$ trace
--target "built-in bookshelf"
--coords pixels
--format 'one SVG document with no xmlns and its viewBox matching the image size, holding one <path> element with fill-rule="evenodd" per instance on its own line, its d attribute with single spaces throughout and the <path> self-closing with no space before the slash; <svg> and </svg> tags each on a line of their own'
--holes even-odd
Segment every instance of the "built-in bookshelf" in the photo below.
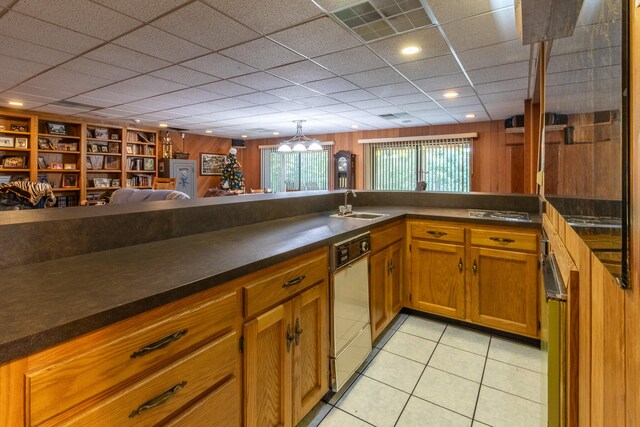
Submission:
<svg viewBox="0 0 640 427">
<path fill-rule="evenodd" d="M 126 170 L 126 186 L 136 188 L 150 188 L 157 173 L 157 132 L 152 132 L 139 129 L 127 129 L 126 134 L 125 148 Z"/>
<path fill-rule="evenodd" d="M 12 178 L 17 179 L 22 177 L 31 178 L 30 169 L 32 160 L 31 157 L 31 151 L 33 142 L 34 124 L 31 116 L 20 114 L 9 114 L 5 115 L 0 115 L 0 184 L 9 182 Z"/>
<path fill-rule="evenodd" d="M 84 181 L 86 186 L 86 200 L 90 202 L 99 199 L 101 194 L 108 190 L 115 190 L 122 187 L 124 178 L 123 170 L 124 158 L 123 139 L 124 129 L 120 127 L 113 127 L 101 125 L 93 125 L 89 124 L 86 128 L 86 138 L 85 173 Z"/>
</svg>

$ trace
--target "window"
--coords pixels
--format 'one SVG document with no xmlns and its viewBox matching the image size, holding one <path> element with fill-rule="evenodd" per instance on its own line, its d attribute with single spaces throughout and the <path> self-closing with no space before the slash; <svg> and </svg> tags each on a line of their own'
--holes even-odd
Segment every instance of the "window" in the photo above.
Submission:
<svg viewBox="0 0 640 427">
<path fill-rule="evenodd" d="M 383 140 L 359 141 L 366 143 L 365 154 L 365 170 L 366 188 L 376 190 L 415 190 L 419 182 L 423 181 L 426 191 L 470 192 L 471 158 L 471 137 L 462 138 L 434 137 L 424 138 L 408 138 L 401 140 Z"/>
<path fill-rule="evenodd" d="M 269 188 L 276 192 L 307 190 L 327 190 L 329 186 L 329 160 L 331 153 L 331 145 L 323 145 L 323 151 L 314 151 L 281 153 L 277 151 L 277 146 L 260 147 L 261 151 L 261 188 Z"/>
</svg>

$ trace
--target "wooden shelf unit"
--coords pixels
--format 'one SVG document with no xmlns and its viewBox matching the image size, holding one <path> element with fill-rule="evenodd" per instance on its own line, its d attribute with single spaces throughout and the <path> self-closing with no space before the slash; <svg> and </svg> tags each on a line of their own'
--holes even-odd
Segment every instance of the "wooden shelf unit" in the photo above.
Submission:
<svg viewBox="0 0 640 427">
<path fill-rule="evenodd" d="M 155 177 L 157 177 L 158 133 L 154 131 L 152 132 L 143 129 L 127 128 L 124 142 L 125 146 L 125 164 L 126 170 L 124 177 L 127 187 L 138 188 L 150 188 Z"/>
<path fill-rule="evenodd" d="M 122 188 L 125 178 L 123 171 L 125 159 L 124 155 L 123 136 L 126 132 L 124 128 L 99 124 L 87 124 L 85 134 L 85 144 L 86 154 L 84 158 L 84 174 L 83 178 L 85 199 L 89 201 L 97 199 L 106 191 Z M 101 181 L 98 187 L 95 180 Z"/>
<path fill-rule="evenodd" d="M 32 115 L 12 111 L 0 112 L 0 183 L 6 183 L 15 175 L 21 175 L 32 180 L 31 165 L 34 164 L 33 148 L 37 132 L 37 122 L 34 116 Z M 23 167 L 4 167 L 4 159 L 13 158 L 23 157 Z M 24 130 L 15 130 L 15 126 L 20 126 Z M 25 146 L 15 146 L 21 144 Z"/>
</svg>

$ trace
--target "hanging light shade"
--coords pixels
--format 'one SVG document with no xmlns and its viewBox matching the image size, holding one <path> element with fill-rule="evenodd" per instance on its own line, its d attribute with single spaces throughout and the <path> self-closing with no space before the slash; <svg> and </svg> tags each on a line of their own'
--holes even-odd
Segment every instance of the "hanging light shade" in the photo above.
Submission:
<svg viewBox="0 0 640 427">
<path fill-rule="evenodd" d="M 297 130 L 295 136 L 290 139 L 286 141 L 281 142 L 279 147 L 277 151 L 280 152 L 303 152 L 308 150 L 315 151 L 322 150 L 322 147 L 316 139 L 312 139 L 305 136 L 302 131 L 302 124 L 306 120 L 294 120 L 293 122 L 297 124 Z"/>
</svg>

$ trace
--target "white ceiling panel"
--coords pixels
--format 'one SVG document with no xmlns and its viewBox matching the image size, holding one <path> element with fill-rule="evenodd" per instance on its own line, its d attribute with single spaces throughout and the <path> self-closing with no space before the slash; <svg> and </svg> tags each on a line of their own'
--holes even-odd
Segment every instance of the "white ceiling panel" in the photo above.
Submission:
<svg viewBox="0 0 640 427">
<path fill-rule="evenodd" d="M 495 103 L 499 101 L 514 101 L 523 102 L 526 98 L 527 94 L 527 90 L 517 90 L 519 91 L 501 92 L 503 93 L 481 95 L 480 97 L 484 103 L 490 104 Z"/>
<path fill-rule="evenodd" d="M 467 72 L 474 85 L 485 83 L 495 82 L 503 80 L 510 80 L 515 78 L 528 77 L 529 75 L 529 61 L 524 61 L 515 63 L 480 69 Z"/>
<path fill-rule="evenodd" d="M 168 111 L 179 115 L 186 116 L 185 119 L 190 118 L 194 116 L 207 113 L 208 109 L 206 105 L 200 104 L 191 105 L 162 111 Z M 201 119 L 194 120 L 193 119 L 193 123 L 200 123 Z"/>
<path fill-rule="evenodd" d="M 438 100 L 445 100 L 458 99 L 464 97 L 475 96 L 476 92 L 469 85 L 465 86 L 452 88 L 447 88 L 446 90 L 430 91 L 426 91 L 433 99 Z M 457 93 L 457 97 L 452 98 L 444 95 L 453 92 Z"/>
<path fill-rule="evenodd" d="M 207 55 L 184 62 L 180 65 L 222 78 L 229 78 L 251 73 L 257 71 L 254 68 L 216 53 Z"/>
<path fill-rule="evenodd" d="M 397 72 L 389 67 L 382 68 L 348 75 L 342 77 L 363 88 L 365 88 L 407 81 Z"/>
<path fill-rule="evenodd" d="M 257 105 L 264 105 L 268 104 L 282 101 L 282 99 L 267 93 L 261 92 L 252 93 L 235 97 L 238 99 L 245 101 L 250 102 Z"/>
<path fill-rule="evenodd" d="M 314 58 L 315 61 L 337 74 L 342 75 L 355 73 L 383 67 L 387 64 L 370 50 L 366 47 L 360 46 L 354 48 Z"/>
<path fill-rule="evenodd" d="M 25 94 L 24 92 L 12 91 L 7 91 L 2 94 L 1 98 L 5 100 L 15 100 L 17 99 L 22 101 L 31 108 L 37 106 L 48 104 L 57 100 L 57 99 L 41 96 L 30 94 Z"/>
<path fill-rule="evenodd" d="M 130 17 L 95 3 L 88 2 L 84 0 L 59 0 L 55 1 L 29 0 L 21 0 L 12 7 L 13 11 L 28 15 L 73 31 L 85 34 L 107 41 L 117 37 L 141 25 L 141 22 Z"/>
<path fill-rule="evenodd" d="M 178 10 L 155 21 L 152 25 L 187 40 L 214 51 L 222 49 L 257 38 L 259 34 L 243 25 L 231 19 L 201 2 L 197 1 L 183 7 Z M 219 31 L 222 27 L 223 31 Z"/>
<path fill-rule="evenodd" d="M 303 110 L 307 107 L 303 105 L 293 101 L 282 101 L 277 103 L 269 104 L 269 107 L 277 110 L 283 112 Z M 273 118 L 277 120 L 277 117 Z"/>
<path fill-rule="evenodd" d="M 406 112 L 402 109 L 396 106 L 392 105 L 387 105 L 389 106 L 371 108 L 367 108 L 367 112 L 374 115 L 395 114 L 404 113 Z"/>
<path fill-rule="evenodd" d="M 351 102 L 377 98 L 375 97 L 377 96 L 365 90 L 360 89 L 356 90 L 332 94 L 331 97 L 340 101 L 345 102 Z"/>
<path fill-rule="evenodd" d="M 447 108 L 463 106 L 476 105 L 480 105 L 480 99 L 476 96 L 466 96 L 468 97 L 463 97 L 451 99 L 447 99 L 437 100 L 438 103 L 446 110 Z"/>
<path fill-rule="evenodd" d="M 519 39 L 515 23 L 515 13 L 513 7 L 509 7 L 445 24 L 442 26 L 454 49 L 458 52 L 504 42 L 512 40 Z"/>
<path fill-rule="evenodd" d="M 137 99 L 149 97 L 186 88 L 185 85 L 161 79 L 151 76 L 143 75 L 105 87 L 104 89 L 108 91 L 124 95 L 137 97 Z"/>
<path fill-rule="evenodd" d="M 204 1 L 218 10 L 249 27 L 262 34 L 268 34 L 308 20 L 319 15 L 321 11 L 311 1 L 298 1 L 293 5 L 290 0 L 249 1 L 205 0 Z"/>
<path fill-rule="evenodd" d="M 349 111 L 353 111 L 357 108 L 347 104 L 343 104 L 339 103 L 341 104 L 328 105 L 319 108 L 325 111 L 335 114 L 336 113 L 340 113 Z"/>
<path fill-rule="evenodd" d="M 152 72 L 151 75 L 168 80 L 190 86 L 195 86 L 214 82 L 220 79 L 219 78 L 195 70 L 178 65 L 174 65 L 169 67 Z"/>
<path fill-rule="evenodd" d="M 323 55 L 354 47 L 360 44 L 356 38 L 328 17 L 325 17 L 273 34 L 271 38 L 301 54 L 310 57 L 314 57 Z"/>
<path fill-rule="evenodd" d="M 421 93 L 414 94 L 397 96 L 385 97 L 385 100 L 392 103 L 396 105 L 402 106 L 419 103 L 426 102 L 430 102 L 428 97 Z"/>
<path fill-rule="evenodd" d="M 84 56 L 97 61 L 142 73 L 150 72 L 171 65 L 170 62 L 156 58 L 119 46 L 112 44 L 108 44 L 89 52 Z"/>
<path fill-rule="evenodd" d="M 403 82 L 399 83 L 372 87 L 367 89 L 371 93 L 380 97 L 387 97 L 405 95 L 416 94 L 420 91 L 411 84 L 407 82 Z"/>
<path fill-rule="evenodd" d="M 449 48 L 440 34 L 439 30 L 435 27 L 430 27 L 387 38 L 370 44 L 369 46 L 377 53 L 391 64 L 398 64 L 440 56 L 451 53 Z M 420 52 L 412 55 L 406 55 L 401 53 L 402 49 L 409 46 L 417 46 L 422 49 Z"/>
<path fill-rule="evenodd" d="M 108 85 L 114 81 L 94 76 L 91 76 L 73 71 L 60 68 L 56 68 L 39 75 L 25 82 L 23 85 L 41 89 L 47 89 L 51 88 L 75 95 L 101 87 Z"/>
<path fill-rule="evenodd" d="M 461 72 L 459 65 L 451 54 L 441 56 L 402 64 L 397 66 L 398 70 L 411 80 L 415 80 L 431 78 L 449 74 L 456 74 Z"/>
<path fill-rule="evenodd" d="M 249 42 L 221 51 L 221 54 L 249 65 L 257 69 L 263 70 L 303 60 L 304 57 L 266 38 L 262 38 Z"/>
<path fill-rule="evenodd" d="M 111 82 L 118 81 L 134 77 L 139 74 L 137 72 L 97 61 L 83 57 L 78 57 L 61 65 L 60 68 L 82 73 L 87 75 L 99 77 Z"/>
<path fill-rule="evenodd" d="M 240 85 L 230 81 L 219 81 L 216 82 L 200 86 L 198 88 L 216 93 L 221 95 L 230 96 L 237 96 L 246 94 L 254 92 L 254 90 L 245 86 Z"/>
<path fill-rule="evenodd" d="M 57 65 L 72 58 L 72 54 L 38 45 L 10 37 L 0 35 L 0 55 L 8 56 L 49 65 Z"/>
<path fill-rule="evenodd" d="M 248 102 L 237 99 L 231 98 L 226 99 L 222 99 L 205 103 L 205 105 L 209 106 L 212 111 L 225 111 L 230 109 L 234 109 L 250 107 L 255 106 Z"/>
<path fill-rule="evenodd" d="M 36 44 L 70 53 L 78 54 L 100 45 L 102 41 L 96 38 L 85 35 L 21 14 L 10 11 L 0 17 L 0 34 Z"/>
<path fill-rule="evenodd" d="M 350 104 L 355 107 L 361 109 L 367 109 L 383 107 L 389 107 L 392 105 L 383 99 L 376 98 L 374 99 L 361 101 L 351 102 Z"/>
<path fill-rule="evenodd" d="M 291 83 L 270 74 L 262 72 L 255 73 L 237 77 L 230 79 L 230 81 L 249 87 L 256 90 L 269 90 L 289 86 Z"/>
<path fill-rule="evenodd" d="M 441 109 L 436 103 L 429 101 L 422 102 L 411 104 L 402 105 L 402 109 L 410 113 L 414 113 L 419 112 L 434 110 L 434 109 L 441 110 Z"/>
<path fill-rule="evenodd" d="M 199 56 L 204 55 L 209 52 L 207 49 L 150 26 L 145 26 L 126 35 L 115 40 L 115 44 L 135 50 L 149 55 L 158 58 L 175 63 L 183 61 Z"/>
<path fill-rule="evenodd" d="M 53 105 L 49 105 L 33 108 L 34 111 L 39 111 L 56 114 L 65 115 L 73 115 L 84 112 L 90 111 L 91 110 L 80 108 L 70 108 L 57 105 Z"/>
<path fill-rule="evenodd" d="M 424 121 L 429 124 L 433 125 L 444 124 L 448 124 L 453 122 L 453 118 L 449 115 L 447 114 L 443 114 L 445 115 L 433 115 L 426 117 L 423 118 Z"/>
<path fill-rule="evenodd" d="M 312 97 L 303 98 L 297 101 L 302 104 L 309 107 L 321 107 L 329 105 L 335 105 L 338 101 L 329 97 L 323 96 L 316 96 Z"/>
<path fill-rule="evenodd" d="M 531 47 L 528 45 L 523 45 L 521 39 L 506 42 L 473 49 L 458 53 L 461 62 L 467 71 L 483 68 L 529 60 Z"/>
<path fill-rule="evenodd" d="M 311 90 L 302 86 L 291 86 L 282 88 L 266 91 L 273 95 L 281 97 L 286 99 L 293 100 L 300 99 L 312 96 L 316 96 L 320 93 Z"/>
<path fill-rule="evenodd" d="M 145 22 L 150 21 L 182 5 L 191 1 L 192 0 L 148 0 L 142 3 L 140 1 L 122 0 L 91 0 L 95 3 L 98 3 Z"/>
<path fill-rule="evenodd" d="M 305 86 L 309 88 L 317 91 L 324 94 L 331 94 L 353 90 L 357 90 L 359 88 L 357 86 L 340 77 L 333 78 L 306 83 Z"/>
<path fill-rule="evenodd" d="M 183 106 L 216 100 L 224 97 L 224 95 L 217 94 L 212 92 L 195 88 L 189 88 L 150 98 L 149 101 L 172 105 Z"/>
<path fill-rule="evenodd" d="M 50 68 L 49 65 L 2 55 L 0 55 L 0 63 L 2 63 L 2 74 L 0 78 L 5 82 L 15 84 L 27 79 Z"/>
<path fill-rule="evenodd" d="M 268 70 L 268 72 L 284 79 L 300 84 L 312 81 L 325 79 L 334 77 L 334 74 L 308 60 L 307 60 L 279 67 Z"/>
<path fill-rule="evenodd" d="M 427 2 L 440 24 L 451 21 L 458 20 L 486 13 L 493 10 L 513 6 L 513 0 L 427 0 Z"/>
<path fill-rule="evenodd" d="M 470 110 L 469 112 L 455 113 L 451 113 L 452 117 L 453 117 L 457 120 L 462 123 L 471 123 L 490 120 L 490 117 L 483 111 L 485 110 L 479 111 Z M 475 114 L 475 117 L 469 118 L 465 116 L 469 113 Z"/>
<path fill-rule="evenodd" d="M 528 78 L 524 77 L 519 79 L 504 80 L 497 82 L 481 84 L 474 85 L 477 93 L 481 95 L 486 94 L 504 92 L 519 90 L 526 90 L 528 87 Z"/>
<path fill-rule="evenodd" d="M 138 100 L 140 97 L 136 95 L 127 93 L 118 92 L 114 92 L 110 90 L 105 88 L 101 88 L 96 90 L 90 91 L 83 94 L 84 97 L 96 99 L 100 99 L 114 103 L 114 105 L 131 102 Z"/>
<path fill-rule="evenodd" d="M 91 105 L 105 108 L 115 106 L 121 103 L 117 101 L 111 101 L 104 98 L 97 98 L 84 95 L 79 95 L 69 98 L 65 99 L 68 101 L 75 102 L 83 104 Z"/>
</svg>

